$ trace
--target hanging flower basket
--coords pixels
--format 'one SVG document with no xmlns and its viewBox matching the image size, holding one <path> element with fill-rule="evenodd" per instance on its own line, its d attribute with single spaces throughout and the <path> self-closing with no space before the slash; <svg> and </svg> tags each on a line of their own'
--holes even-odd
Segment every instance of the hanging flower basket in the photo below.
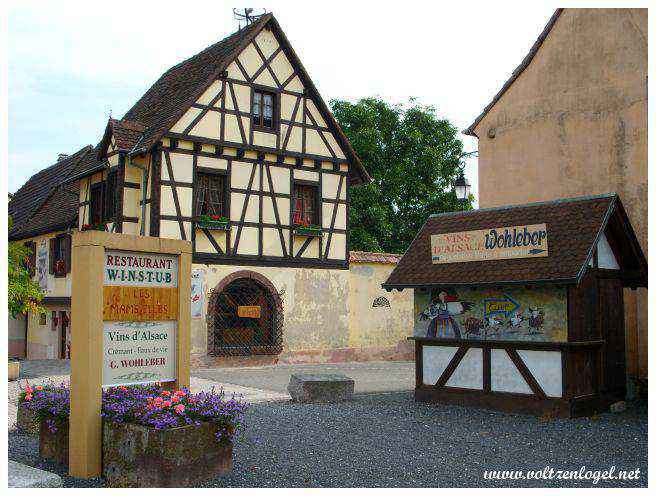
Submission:
<svg viewBox="0 0 656 496">
<path fill-rule="evenodd" d="M 83 224 L 81 227 L 81 231 L 95 230 L 100 231 L 105 231 L 107 230 L 107 226 L 106 224 L 101 222 L 102 223 L 90 224 Z"/>
<path fill-rule="evenodd" d="M 229 226 L 229 220 L 226 216 L 210 215 L 201 215 L 196 218 L 195 222 L 197 227 L 201 229 L 224 230 L 228 230 Z"/>
<path fill-rule="evenodd" d="M 323 231 L 321 226 L 309 224 L 298 223 L 294 225 L 294 235 L 313 237 L 311 236 L 321 236 Z"/>
</svg>

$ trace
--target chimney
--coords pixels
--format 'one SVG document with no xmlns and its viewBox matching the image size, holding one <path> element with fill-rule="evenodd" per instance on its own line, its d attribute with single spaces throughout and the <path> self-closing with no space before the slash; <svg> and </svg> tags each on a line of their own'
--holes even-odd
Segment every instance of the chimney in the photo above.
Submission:
<svg viewBox="0 0 656 496">
<path fill-rule="evenodd" d="M 58 162 L 63 160 L 67 158 L 69 155 L 65 153 L 59 153 L 58 156 L 57 160 Z"/>
</svg>

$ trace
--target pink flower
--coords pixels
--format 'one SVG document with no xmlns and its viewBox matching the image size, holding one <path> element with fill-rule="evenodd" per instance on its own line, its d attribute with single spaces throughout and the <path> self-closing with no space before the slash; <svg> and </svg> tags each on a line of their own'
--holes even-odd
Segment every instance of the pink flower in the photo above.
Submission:
<svg viewBox="0 0 656 496">
<path fill-rule="evenodd" d="M 170 396 L 171 394 L 171 392 L 167 390 L 163 390 L 161 394 L 164 396 Z"/>
<path fill-rule="evenodd" d="M 43 386 L 39 385 L 34 388 L 39 391 L 43 390 Z"/>
<path fill-rule="evenodd" d="M 182 397 L 186 396 L 187 393 L 186 392 L 182 390 L 179 390 L 175 392 L 176 397 L 177 396 Z"/>
<path fill-rule="evenodd" d="M 29 385 L 28 383 L 25 388 L 25 392 L 28 393 L 32 393 L 33 391 L 33 390 Z"/>
<path fill-rule="evenodd" d="M 171 402 L 173 403 L 177 403 L 181 400 L 176 396 L 175 395 L 171 397 Z"/>
<path fill-rule="evenodd" d="M 26 401 L 28 401 L 32 399 L 32 394 L 30 393 L 26 393 L 25 398 Z"/>
<path fill-rule="evenodd" d="M 185 406 L 182 404 L 177 404 L 174 409 L 176 413 L 181 414 L 185 411 Z"/>
<path fill-rule="evenodd" d="M 157 404 L 162 403 L 164 401 L 162 397 L 156 397 L 153 401 Z"/>
<path fill-rule="evenodd" d="M 163 407 L 170 407 L 172 405 L 171 401 L 167 401 L 169 400 L 162 402 Z"/>
</svg>

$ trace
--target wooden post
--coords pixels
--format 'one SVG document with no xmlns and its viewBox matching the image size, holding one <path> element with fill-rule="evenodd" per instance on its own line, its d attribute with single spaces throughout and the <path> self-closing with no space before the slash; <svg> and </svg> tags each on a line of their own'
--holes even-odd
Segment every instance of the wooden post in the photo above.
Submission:
<svg viewBox="0 0 656 496">
<path fill-rule="evenodd" d="M 104 347 L 103 315 L 105 250 L 119 250 L 129 252 L 139 252 L 145 255 L 162 255 L 177 256 L 178 268 L 177 290 L 178 294 L 175 382 L 177 388 L 189 386 L 190 350 L 190 336 L 191 248 L 191 242 L 185 241 L 93 231 L 87 231 L 74 234 L 72 245 L 71 343 L 71 378 L 69 452 L 69 472 L 71 476 L 82 478 L 99 477 L 102 472 L 102 433 L 101 410 L 103 377 Z"/>
<path fill-rule="evenodd" d="M 190 339 L 191 317 L 190 303 L 191 301 L 191 253 L 180 253 L 178 261 L 178 268 L 179 272 L 178 281 L 178 293 L 179 297 L 178 312 L 177 353 L 177 372 L 176 389 L 190 386 Z"/>
<path fill-rule="evenodd" d="M 102 348 L 102 322 L 103 258 L 104 250 L 102 246 L 86 245 L 73 246 L 72 261 L 71 321 L 71 389 L 69 447 L 69 472 L 71 476 L 83 478 L 95 477 L 101 475 L 101 416 Z"/>
</svg>

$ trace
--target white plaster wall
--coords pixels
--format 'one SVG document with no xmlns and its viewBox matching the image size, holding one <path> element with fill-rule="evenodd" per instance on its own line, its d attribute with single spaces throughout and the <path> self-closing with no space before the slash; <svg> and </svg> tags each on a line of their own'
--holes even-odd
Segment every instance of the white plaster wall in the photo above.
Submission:
<svg viewBox="0 0 656 496">
<path fill-rule="evenodd" d="M 426 385 L 435 385 L 439 378 L 458 349 L 457 347 L 427 346 L 423 346 L 422 350 L 423 350 L 422 360 L 423 366 L 423 383 Z"/>
<path fill-rule="evenodd" d="M 561 352 L 557 351 L 521 350 L 517 350 L 519 355 L 526 365 L 547 396 L 554 397 L 562 397 L 562 361 Z"/>
<path fill-rule="evenodd" d="M 482 390 L 483 386 L 482 348 L 470 348 L 465 355 L 456 369 L 447 382 L 445 386 Z"/>
<path fill-rule="evenodd" d="M 613 253 L 605 234 L 602 233 L 597 245 L 598 255 L 598 268 L 619 270 L 620 267 Z"/>
<path fill-rule="evenodd" d="M 491 349 L 491 387 L 492 391 L 509 392 L 515 393 L 532 394 L 532 391 L 520 373 L 517 369 L 505 350 L 501 349 Z"/>
</svg>

